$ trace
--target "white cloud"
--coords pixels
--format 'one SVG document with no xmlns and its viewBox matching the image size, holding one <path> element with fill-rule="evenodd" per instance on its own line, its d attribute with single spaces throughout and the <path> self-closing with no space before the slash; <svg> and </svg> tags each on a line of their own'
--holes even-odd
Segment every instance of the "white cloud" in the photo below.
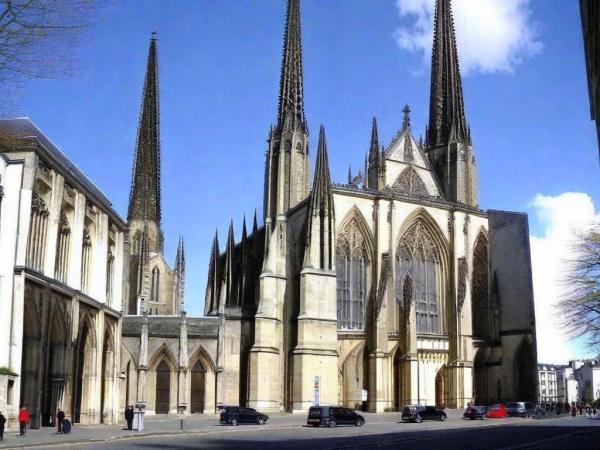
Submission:
<svg viewBox="0 0 600 450">
<path fill-rule="evenodd" d="M 457 38 L 457 42 L 462 73 L 477 72 L 487 73 L 494 72 L 513 72 L 514 68 L 524 59 L 540 52 L 542 47 L 535 25 L 531 20 L 529 6 L 530 0 L 453 0 L 453 9 Z M 400 17 L 410 20 L 410 25 L 398 28 L 394 34 L 399 46 L 406 50 L 422 53 L 426 60 L 430 60 L 432 43 L 434 0 L 395 0 Z"/>
<path fill-rule="evenodd" d="M 572 239 L 576 233 L 589 229 L 592 224 L 600 222 L 600 212 L 596 212 L 592 199 L 588 194 L 567 192 L 556 196 L 537 195 L 529 205 L 543 227 L 543 236 L 530 236 L 532 258 L 537 334 L 538 361 L 550 363 L 564 363 L 576 355 L 560 327 L 560 317 L 555 309 L 563 289 L 564 262 L 570 259 Z"/>
</svg>

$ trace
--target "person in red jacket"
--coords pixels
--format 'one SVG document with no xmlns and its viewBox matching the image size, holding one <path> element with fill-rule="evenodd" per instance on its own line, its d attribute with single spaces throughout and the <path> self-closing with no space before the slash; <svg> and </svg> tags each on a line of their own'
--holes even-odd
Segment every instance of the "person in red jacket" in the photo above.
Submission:
<svg viewBox="0 0 600 450">
<path fill-rule="evenodd" d="M 18 417 L 19 424 L 20 428 L 20 436 L 21 436 L 25 435 L 26 431 L 26 426 L 29 422 L 30 418 L 30 416 L 25 406 L 23 406 L 19 412 Z"/>
</svg>

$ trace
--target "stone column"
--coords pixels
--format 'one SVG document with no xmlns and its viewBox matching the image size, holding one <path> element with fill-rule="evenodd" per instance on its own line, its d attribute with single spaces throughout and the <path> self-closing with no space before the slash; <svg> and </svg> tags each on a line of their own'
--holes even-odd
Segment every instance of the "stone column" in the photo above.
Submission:
<svg viewBox="0 0 600 450">
<path fill-rule="evenodd" d="M 140 340 L 140 352 L 138 370 L 136 402 L 137 407 L 143 409 L 146 407 L 146 379 L 148 367 L 148 320 L 147 313 L 144 313 L 144 318 Z"/>
<path fill-rule="evenodd" d="M 190 408 L 188 408 L 190 401 L 188 393 L 189 391 L 189 387 L 187 382 L 188 366 L 188 362 L 189 358 L 188 354 L 187 323 L 185 310 L 181 314 L 179 341 L 178 382 L 178 413 L 183 414 L 190 414 Z"/>
<path fill-rule="evenodd" d="M 50 201 L 48 208 L 49 215 L 48 218 L 47 235 L 45 240 L 46 244 L 45 255 L 44 274 L 50 278 L 54 278 L 56 254 L 57 249 L 58 231 L 60 220 L 64 188 L 64 177 L 52 169 L 52 189 Z"/>
<path fill-rule="evenodd" d="M 74 289 L 81 289 L 81 269 L 83 237 L 84 222 L 85 218 L 86 198 L 82 193 L 75 189 L 74 190 L 74 206 L 73 223 L 71 229 L 71 248 L 69 258 L 69 266 L 67 284 Z"/>
</svg>

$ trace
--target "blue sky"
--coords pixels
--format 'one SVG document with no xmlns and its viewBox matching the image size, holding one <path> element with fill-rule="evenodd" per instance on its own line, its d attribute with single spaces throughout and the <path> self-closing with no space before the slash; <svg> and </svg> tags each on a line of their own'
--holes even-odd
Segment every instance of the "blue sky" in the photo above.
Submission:
<svg viewBox="0 0 600 450">
<path fill-rule="evenodd" d="M 39 80 L 30 82 L 16 114 L 28 116 L 111 198 L 118 212 L 126 215 L 135 138 L 150 32 L 158 31 L 161 110 L 163 222 L 166 256 L 173 261 L 179 233 L 185 236 L 187 263 L 186 309 L 192 314 L 202 314 L 209 249 L 216 228 L 223 243 L 229 220 L 233 217 L 236 235 L 240 237 L 242 214 L 251 217 L 256 207 L 261 218 L 265 142 L 269 125 L 275 121 L 285 8 L 284 0 L 210 0 L 167 2 L 148 0 L 124 2 L 115 6 L 103 22 L 87 34 L 78 52 L 83 71 L 69 80 Z M 481 208 L 529 211 L 532 235 L 547 239 L 551 225 L 539 198 L 558 198 L 566 192 L 579 193 L 592 204 L 591 217 L 597 215 L 593 203 L 600 199 L 598 150 L 594 125 L 590 120 L 579 11 L 573 0 L 531 1 L 523 0 L 456 0 L 459 47 L 470 57 L 463 80 L 466 106 L 479 165 Z M 422 133 L 428 116 L 429 78 L 428 58 L 419 47 L 418 21 L 427 17 L 427 0 L 302 0 L 306 116 L 311 130 L 311 148 L 315 150 L 319 123 L 325 123 L 333 180 L 345 181 L 349 162 L 358 169 L 369 146 L 371 116 L 378 117 L 380 139 L 388 144 L 401 125 L 403 104 L 411 104 L 414 133 Z M 486 20 L 502 25 L 503 16 L 489 18 L 489 11 L 520 15 L 520 22 L 508 30 L 512 37 L 523 31 L 525 40 L 508 49 L 508 61 L 494 61 L 493 45 L 477 38 L 477 27 L 493 43 L 505 42 L 502 27 L 488 26 Z M 473 1 L 482 7 L 470 10 L 483 18 L 469 17 L 471 33 L 460 33 L 459 9 L 465 12 Z M 479 56 L 489 56 L 480 64 Z"/>
</svg>

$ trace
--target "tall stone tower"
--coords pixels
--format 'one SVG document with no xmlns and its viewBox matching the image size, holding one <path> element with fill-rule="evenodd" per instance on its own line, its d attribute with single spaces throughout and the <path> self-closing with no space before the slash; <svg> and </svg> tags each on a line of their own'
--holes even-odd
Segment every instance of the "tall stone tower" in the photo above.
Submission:
<svg viewBox="0 0 600 450">
<path fill-rule="evenodd" d="M 157 42 L 156 33 L 152 33 L 150 44 L 134 158 L 128 214 L 130 249 L 129 282 L 129 301 L 126 311 L 130 314 L 138 314 L 145 311 L 151 314 L 179 314 L 183 306 L 183 295 L 185 264 L 184 260 L 183 239 L 180 238 L 174 272 L 166 263 L 163 254 L 163 233 L 161 227 L 160 152 L 159 88 L 158 79 Z"/>
<path fill-rule="evenodd" d="M 447 199 L 475 207 L 478 205 L 478 184 L 476 162 L 471 142 L 470 132 L 466 119 L 462 86 L 456 44 L 456 40 L 450 0 L 437 0 L 434 19 L 434 37 L 433 42 L 429 126 L 426 134 L 428 155 L 442 183 Z"/>
<path fill-rule="evenodd" d="M 274 226 L 277 216 L 284 214 L 305 198 L 309 192 L 309 174 L 308 127 L 304 114 L 302 52 L 299 0 L 288 0 L 281 73 L 277 125 L 270 128 L 265 170 L 264 209 L 265 223 Z"/>
</svg>

